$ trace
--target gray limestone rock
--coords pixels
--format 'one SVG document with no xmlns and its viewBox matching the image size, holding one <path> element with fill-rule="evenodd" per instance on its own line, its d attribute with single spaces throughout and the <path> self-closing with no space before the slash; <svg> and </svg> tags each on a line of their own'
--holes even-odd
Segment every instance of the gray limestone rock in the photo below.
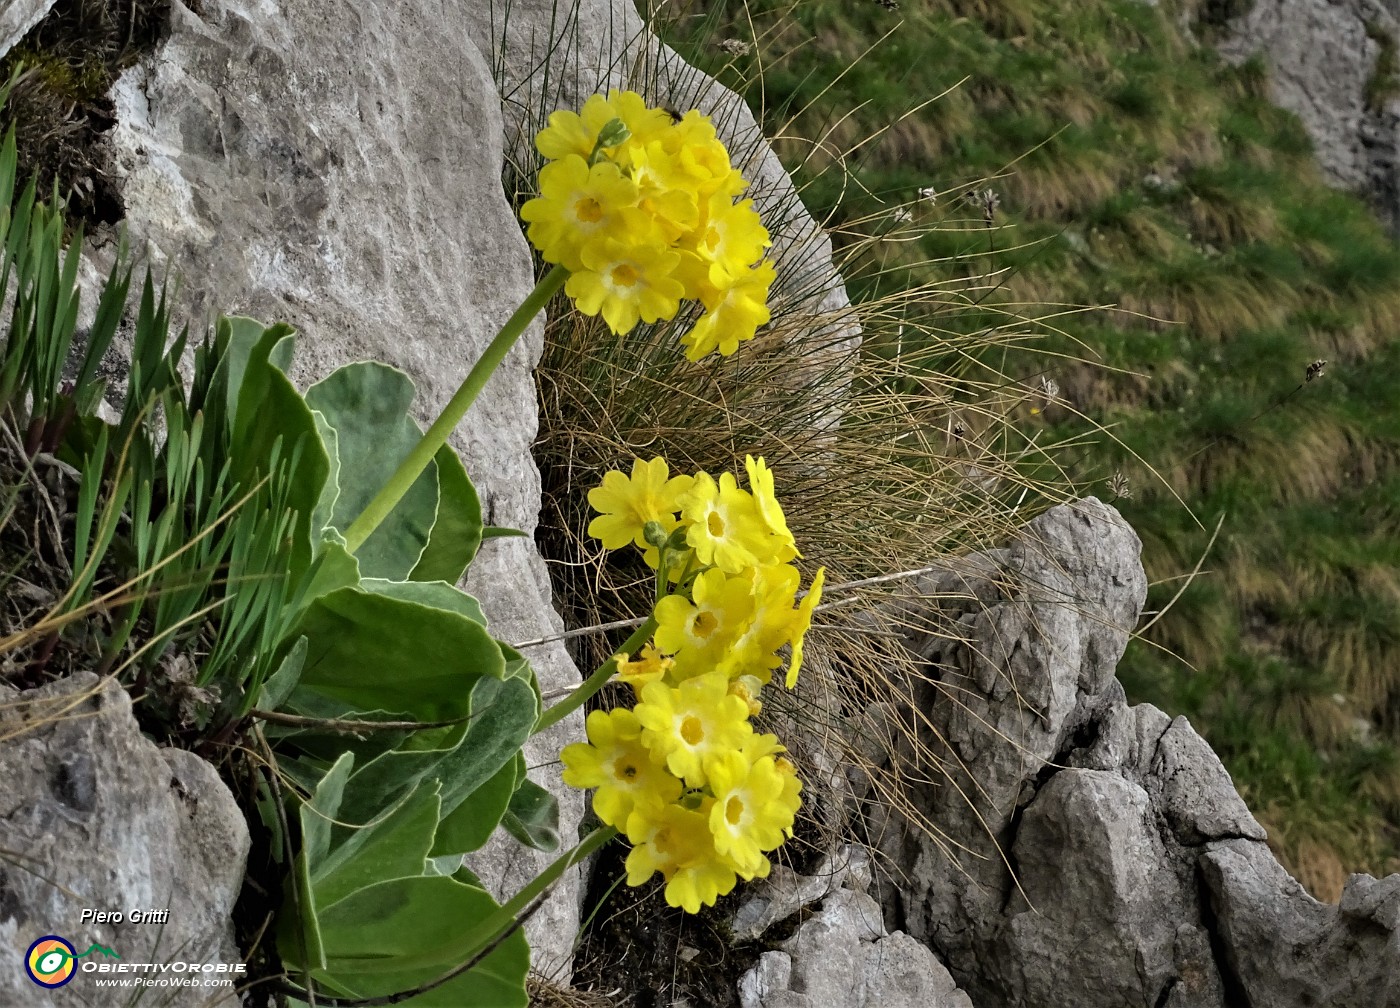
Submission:
<svg viewBox="0 0 1400 1008">
<path fill-rule="evenodd" d="M 0 57 L 4 56 L 17 43 L 42 19 L 55 4 L 56 0 L 7 0 L 0 12 Z"/>
<path fill-rule="evenodd" d="M 1222 996 L 1211 967 L 1210 935 L 1199 923 L 1176 912 L 1191 872 L 1172 857 L 1154 825 L 1152 802 L 1143 787 L 1111 771 L 1067 769 L 1054 774 L 1026 808 L 1009 853 L 1020 884 L 1002 915 L 1005 923 L 996 943 L 1007 966 L 1001 985 L 1012 992 L 1013 1004 L 1054 1005 L 1204 1004 Z"/>
<path fill-rule="evenodd" d="M 1381 0 L 1255 0 L 1242 15 L 1228 23 L 1218 44 L 1221 53 L 1236 63 L 1261 53 L 1268 62 L 1270 95 L 1276 104 L 1298 115 L 1312 140 L 1320 167 L 1335 185 L 1364 195 L 1393 232 L 1400 231 L 1400 103 L 1392 96 L 1375 102 L 1372 85 L 1383 43 L 1393 46 L 1400 42 L 1400 11 Z"/>
<path fill-rule="evenodd" d="M 1238 839 L 1211 844 L 1201 861 L 1234 989 L 1245 992 L 1252 1006 L 1283 1005 L 1367 1006 L 1371 1008 L 1400 1008 L 1400 873 L 1381 880 L 1354 874 L 1347 883 L 1339 905 L 1322 904 L 1312 898 L 1277 864 L 1262 845 Z"/>
<path fill-rule="evenodd" d="M 866 893 L 838 887 L 827 894 L 817 909 L 777 951 L 767 952 L 739 982 L 741 1008 L 971 1008 L 971 1002 L 928 948 L 907 934 L 885 930 L 879 905 Z"/>
<path fill-rule="evenodd" d="M 876 880 L 887 923 L 925 941 L 977 1004 L 1013 1008 L 1203 1008 L 1393 1004 L 1400 967 L 1400 875 L 1382 881 L 1356 876 L 1341 907 L 1317 905 L 1278 865 L 1218 758 L 1183 718 L 1171 719 L 1151 706 L 1128 707 L 1113 671 L 1146 595 L 1137 538 L 1112 509 L 1093 499 L 1049 510 L 1004 548 L 971 560 L 957 573 L 933 574 L 901 612 L 912 630 L 906 644 L 928 661 L 920 733 L 934 766 L 917 766 L 934 782 L 908 795 L 938 836 L 875 801 L 864 811 L 884 863 L 897 866 L 903 877 Z M 966 849 L 955 859 L 949 840 Z"/>
<path fill-rule="evenodd" d="M 80 956 L 93 942 L 111 948 L 125 963 L 240 962 L 228 920 L 242 884 L 249 837 L 242 812 L 212 767 L 184 750 L 158 748 L 140 734 L 126 694 L 116 683 L 86 673 L 31 691 L 0 690 L 0 850 L 0 942 L 12 967 L 0 971 L 0 1005 L 86 1005 L 128 1002 L 136 990 L 108 999 L 97 992 L 92 974 L 80 973 L 64 987 L 44 992 L 18 966 L 31 942 L 48 934 L 66 938 Z M 174 1006 L 236 1005 L 236 997 L 208 987 L 174 988 L 149 988 L 150 1002 Z M 164 922 L 132 923 L 131 911 L 169 910 Z M 83 919 L 84 910 L 123 914 L 121 922 Z M 94 952 L 93 962 L 116 964 Z"/>
<path fill-rule="evenodd" d="M 731 922 L 731 930 L 737 939 L 750 940 L 758 938 L 772 925 L 789 917 L 840 888 L 865 892 L 871 880 L 871 869 L 868 850 L 858 845 L 845 845 L 837 855 L 823 858 L 811 875 L 801 875 L 784 864 L 774 864 L 769 878 L 744 888 L 742 901 Z"/>
</svg>

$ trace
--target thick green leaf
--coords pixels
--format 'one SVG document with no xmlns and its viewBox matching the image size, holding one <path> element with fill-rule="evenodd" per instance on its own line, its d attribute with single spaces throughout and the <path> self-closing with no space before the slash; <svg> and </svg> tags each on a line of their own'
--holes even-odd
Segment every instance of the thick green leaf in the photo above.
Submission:
<svg viewBox="0 0 1400 1008">
<path fill-rule="evenodd" d="M 417 732 L 397 748 L 364 764 L 345 791 L 344 816 L 368 819 L 419 781 L 430 777 L 442 781 L 442 815 L 446 817 L 517 755 L 533 727 L 538 709 L 528 685 L 519 679 L 499 680 L 482 677 L 470 694 L 471 719 L 463 737 L 450 737 L 445 730 Z M 489 823 L 494 830 L 498 817 Z"/>
<path fill-rule="evenodd" d="M 409 790 L 426 780 L 439 780 L 443 778 L 442 766 L 445 760 L 458 750 L 469 729 L 467 723 L 450 727 L 418 731 L 405 736 L 392 748 L 380 751 L 365 761 L 348 787 L 343 812 L 344 816 L 360 821 L 368 820 L 397 801 Z M 481 680 L 490 683 L 495 680 Z"/>
<path fill-rule="evenodd" d="M 443 760 L 440 771 L 444 786 L 442 800 L 443 816 L 449 814 L 516 756 L 533 729 L 539 710 L 531 684 L 518 677 L 502 681 L 482 680 L 473 695 L 471 728 L 466 741 Z"/>
<path fill-rule="evenodd" d="M 534 693 L 537 707 L 541 706 L 543 702 L 535 674 L 527 659 L 507 643 L 497 641 L 505 660 L 505 678 L 519 678 L 528 683 Z"/>
<path fill-rule="evenodd" d="M 343 540 L 333 531 L 329 531 L 320 544 L 318 552 L 306 579 L 297 603 L 302 609 L 316 599 L 342 588 L 352 588 L 361 582 L 358 562 L 346 549 Z"/>
<path fill-rule="evenodd" d="M 387 879 L 361 888 L 323 909 L 318 922 L 326 951 L 326 960 L 307 962 L 295 946 L 280 945 L 284 962 L 294 975 L 308 968 L 321 991 L 361 998 L 391 995 L 429 984 L 475 954 L 478 930 L 470 925 L 495 915 L 501 908 L 468 872 L 454 874 Z M 398 1002 L 420 1008 L 522 1008 L 526 1005 L 525 980 L 529 964 L 529 949 L 519 929 L 508 935 L 473 968 L 429 993 Z"/>
<path fill-rule="evenodd" d="M 476 850 L 488 840 L 506 812 L 519 779 L 523 777 L 525 770 L 523 756 L 517 752 L 516 759 L 508 761 L 496 774 L 476 789 L 453 811 L 444 817 L 438 827 L 433 843 L 432 856 L 460 855 Z"/>
<path fill-rule="evenodd" d="M 299 681 L 307 650 L 307 639 L 301 636 L 286 655 L 276 671 L 262 684 L 254 705 L 264 710 L 275 711 L 284 703 Z"/>
<path fill-rule="evenodd" d="M 407 877 L 423 873 L 439 818 L 440 806 L 437 783 L 427 783 L 417 788 L 391 811 L 358 828 L 337 827 L 335 831 L 340 840 L 327 857 L 310 866 L 316 906 L 329 907 L 357 890 L 389 878 Z"/>
<path fill-rule="evenodd" d="M 407 877 L 387 880 L 363 888 L 321 911 L 321 926 L 327 949 L 328 972 L 371 974 L 386 971 L 425 970 L 424 979 L 429 979 L 463 961 L 473 950 L 464 943 L 472 929 L 465 924 L 484 920 L 500 908 L 484 889 L 462 883 L 456 875 Z"/>
<path fill-rule="evenodd" d="M 309 863 L 314 864 L 324 858 L 329 850 L 332 824 L 338 819 L 345 786 L 354 765 L 354 756 L 345 752 L 323 777 L 311 799 L 302 805 L 299 813 L 302 829 L 302 849 Z"/>
<path fill-rule="evenodd" d="M 452 876 L 429 876 L 391 880 L 361 890 L 327 910 L 323 926 L 331 952 L 328 966 L 312 974 L 328 990 L 360 998 L 390 995 L 423 986 L 463 963 L 474 953 L 475 929 L 470 924 L 486 919 L 500 908 L 470 874 L 464 871 Z M 530 951 L 520 928 L 508 934 L 477 966 L 430 992 L 399 1002 L 412 1008 L 523 1008 L 528 1002 L 525 986 Z"/>
<path fill-rule="evenodd" d="M 477 599 L 444 581 L 389 581 L 381 579 L 367 578 L 361 581 L 361 587 L 368 591 L 442 610 L 456 613 L 485 626 L 486 618 Z"/>
<path fill-rule="evenodd" d="M 277 938 L 279 950 L 285 962 L 300 963 L 309 967 L 324 968 L 326 964 L 324 942 L 319 924 L 308 862 L 302 850 L 293 858 L 291 887 L 294 893 L 294 908 L 286 908 L 277 918 Z"/>
<path fill-rule="evenodd" d="M 551 852 L 558 850 L 560 843 L 558 802 L 550 792 L 525 777 L 511 798 L 508 809 L 501 821 L 502 825 L 522 843 L 540 850 Z"/>
<path fill-rule="evenodd" d="M 228 354 L 220 366 L 228 368 L 232 416 L 233 442 L 240 450 L 233 456 L 235 465 L 242 468 L 235 475 L 249 489 L 267 474 L 268 459 L 297 457 L 295 477 L 288 481 L 286 504 L 297 513 L 296 533 L 287 554 L 289 574 L 299 578 L 311 562 L 313 552 L 312 517 L 330 472 L 330 462 L 310 408 L 283 371 L 294 347 L 294 330 L 283 324 L 265 328 L 251 318 L 220 319 L 220 338 L 228 340 Z"/>
<path fill-rule="evenodd" d="M 416 391 L 411 380 L 402 371 L 377 362 L 360 362 L 342 367 L 308 390 L 305 403 L 320 413 L 334 430 L 339 463 L 339 492 L 331 512 L 331 526 L 343 531 L 359 516 L 381 487 L 385 485 L 401 461 L 421 439 L 421 432 L 408 414 Z M 420 475 L 393 511 L 356 552 L 364 576 L 404 581 L 418 564 L 431 535 L 438 508 L 438 480 L 435 462 Z"/>
<path fill-rule="evenodd" d="M 402 710 L 416 720 L 433 722 L 465 718 L 469 712 L 469 696 L 478 679 L 503 677 L 506 667 L 501 649 L 478 621 L 460 613 L 357 588 L 340 588 L 312 602 L 294 633 L 308 637 L 308 657 L 298 690 L 312 690 L 345 704 L 348 710 Z"/>
<path fill-rule="evenodd" d="M 523 976 L 528 973 L 529 951 L 522 933 L 518 931 L 473 969 L 428 992 L 396 1003 L 411 1008 L 524 1008 L 530 1003 Z M 422 974 L 382 972 L 367 976 L 342 972 L 336 978 L 355 982 L 355 989 L 339 991 L 344 996 L 367 998 L 378 992 L 386 994 L 414 989 L 435 978 L 423 978 Z M 302 1005 L 306 1002 L 291 1000 L 289 1004 Z"/>
<path fill-rule="evenodd" d="M 250 356 L 266 331 L 266 326 L 250 317 L 220 317 L 217 326 L 217 339 L 222 348 L 219 360 L 219 368 L 226 373 L 227 411 L 235 430 L 240 397 Z"/>
<path fill-rule="evenodd" d="M 325 857 L 329 847 L 332 822 L 338 813 L 344 786 L 354 762 L 353 755 L 346 753 L 338 760 L 322 778 L 310 799 L 298 810 L 303 842 L 292 864 L 292 888 L 295 894 L 295 913 L 283 913 L 278 921 L 279 945 L 285 958 L 311 966 L 325 966 L 324 938 L 320 929 L 311 866 Z"/>
<path fill-rule="evenodd" d="M 445 444 L 434 456 L 439 490 L 436 516 L 428 542 L 417 565 L 410 576 L 413 581 L 441 580 L 453 584 L 460 580 L 477 551 L 483 536 L 482 519 L 478 495 L 454 449 Z"/>
</svg>

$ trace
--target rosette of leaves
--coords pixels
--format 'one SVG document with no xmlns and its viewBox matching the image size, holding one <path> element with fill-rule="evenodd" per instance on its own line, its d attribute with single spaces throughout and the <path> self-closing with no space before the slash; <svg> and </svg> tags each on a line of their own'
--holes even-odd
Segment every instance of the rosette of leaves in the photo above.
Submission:
<svg viewBox="0 0 1400 1008">
<path fill-rule="evenodd" d="M 233 319 L 230 332 L 247 346 L 243 388 L 277 390 L 274 396 L 249 395 L 238 403 L 249 441 L 298 438 L 327 460 L 321 483 L 301 489 L 308 520 L 297 532 L 309 538 L 291 548 L 311 557 L 295 593 L 277 670 L 260 686 L 255 707 L 293 715 L 300 723 L 268 726 L 280 771 L 296 785 L 281 792 L 294 807 L 300 836 L 289 872 L 291 898 L 279 921 L 278 948 L 289 973 L 320 995 L 364 998 L 421 990 L 403 1003 L 428 1006 L 524 1005 L 528 950 L 522 934 L 509 928 L 516 907 L 500 908 L 459 860 L 481 846 L 502 822 L 522 841 L 547 850 L 557 846 L 557 809 L 547 793 L 527 780 L 521 748 L 541 712 L 534 672 L 517 652 L 491 635 L 478 600 L 456 588 L 484 535 L 477 495 L 455 451 L 445 446 L 383 523 L 352 556 L 341 534 L 422 435 L 408 414 L 415 388 L 403 372 L 371 361 L 344 366 L 299 396 L 284 373 L 293 348 L 290 330 Z M 385 724 L 348 735 L 339 725 L 366 722 Z M 267 806 L 263 819 L 278 830 L 276 810 Z"/>
<path fill-rule="evenodd" d="M 340 369 L 302 395 L 287 376 L 296 337 L 290 327 L 225 317 L 195 349 L 189 382 L 179 372 L 187 337 L 170 340 L 167 304 L 147 278 L 135 309 L 134 346 L 119 416 L 113 425 L 96 416 L 106 390 L 99 365 L 128 309 L 130 270 L 120 261 L 104 286 L 85 348 L 76 349 L 78 240 L 65 241 L 62 211 L 37 200 L 33 184 L 16 195 L 14 138 L 0 146 L 0 278 L 14 290 L 0 365 L 0 404 L 30 455 L 51 452 L 77 473 L 68 592 L 33 633 L 41 664 L 65 626 L 101 608 L 112 614 L 99 628 L 100 671 L 120 672 L 143 695 L 165 656 L 201 655 L 185 690 L 202 698 L 197 716 L 175 702 L 147 714 L 170 729 L 170 739 L 200 745 L 237 736 L 259 715 L 274 764 L 261 778 L 258 812 L 272 832 L 290 880 L 276 931 L 281 958 L 306 998 L 398 996 L 397 1004 L 524 1006 L 528 948 L 513 924 L 524 905 L 572 861 L 572 854 L 503 908 L 459 862 L 503 824 L 524 842 L 546 850 L 557 846 L 557 808 L 548 794 L 527 780 L 521 748 L 541 713 L 538 686 L 526 660 L 492 636 L 478 601 L 456 588 L 485 535 L 476 493 L 457 455 L 447 447 L 353 556 L 341 533 L 420 436 L 407 412 L 415 390 L 405 374 L 381 364 L 360 362 Z"/>
</svg>

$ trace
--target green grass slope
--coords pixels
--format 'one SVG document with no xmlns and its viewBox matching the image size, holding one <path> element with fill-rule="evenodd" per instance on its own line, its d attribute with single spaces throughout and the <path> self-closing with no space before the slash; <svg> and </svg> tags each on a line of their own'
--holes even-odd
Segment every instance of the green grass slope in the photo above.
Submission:
<svg viewBox="0 0 1400 1008">
<path fill-rule="evenodd" d="M 669 37 L 692 60 L 750 96 L 813 209 L 841 236 L 884 234 L 851 286 L 857 298 L 912 284 L 963 279 L 990 286 L 987 311 L 969 311 L 955 323 L 969 334 L 1006 326 L 1006 306 L 1059 331 L 1025 380 L 1049 379 L 1059 392 L 1023 416 L 1052 442 L 1091 430 L 1085 416 L 1112 429 L 1065 455 L 1085 489 L 1115 502 L 1141 535 L 1151 588 L 1149 614 L 1175 602 L 1133 642 L 1119 670 L 1131 697 L 1189 717 L 1221 756 L 1284 860 L 1319 897 L 1335 898 L 1348 872 L 1400 870 L 1400 331 L 1400 253 L 1358 201 L 1323 184 L 1301 125 L 1266 99 L 1267 67 L 1256 61 L 1234 69 L 1179 32 L 1179 17 L 1194 18 L 1198 37 L 1209 39 L 1208 13 L 1124 0 L 719 0 L 668 13 Z M 1305 381 L 1310 363 L 1327 359 L 1322 377 Z M 1076 314 L 1074 305 L 1113 305 L 1111 310 Z"/>
</svg>

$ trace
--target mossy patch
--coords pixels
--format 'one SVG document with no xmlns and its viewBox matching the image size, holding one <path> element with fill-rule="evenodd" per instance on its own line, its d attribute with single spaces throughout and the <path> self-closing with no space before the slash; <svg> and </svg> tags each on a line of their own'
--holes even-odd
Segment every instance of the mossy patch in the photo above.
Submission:
<svg viewBox="0 0 1400 1008">
<path fill-rule="evenodd" d="M 119 74 L 155 47 L 166 29 L 170 0 L 61 0 L 0 62 L 0 78 L 7 79 L 19 69 L 20 75 L 7 103 L 0 110 L 0 132 L 14 124 L 17 136 L 20 180 L 34 179 L 42 192 L 56 192 L 68 201 L 69 223 L 117 223 L 124 211 L 109 172 L 101 138 L 115 123 L 113 106 L 107 94 Z"/>
</svg>

